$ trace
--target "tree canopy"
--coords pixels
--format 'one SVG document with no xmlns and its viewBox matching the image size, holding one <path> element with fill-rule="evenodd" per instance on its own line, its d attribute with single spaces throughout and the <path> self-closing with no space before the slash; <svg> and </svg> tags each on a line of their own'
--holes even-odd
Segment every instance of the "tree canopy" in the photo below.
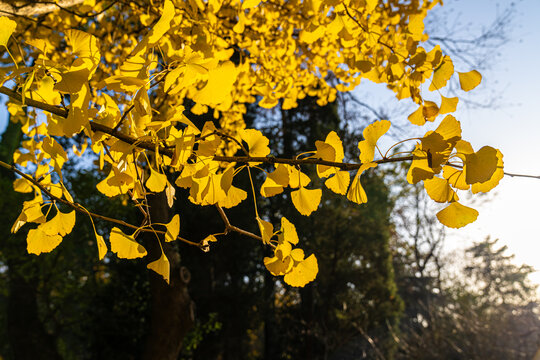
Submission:
<svg viewBox="0 0 540 360">
<path fill-rule="evenodd" d="M 283 215 L 275 224 L 259 216 L 257 199 L 290 191 L 290 200 L 300 214 L 308 216 L 318 209 L 323 191 L 314 175 L 324 181 L 325 191 L 332 191 L 359 205 L 368 201 L 361 180 L 362 174 L 384 163 L 410 161 L 407 182 L 423 182 L 426 193 L 436 202 L 449 204 L 436 217 L 448 227 L 459 228 L 475 221 L 479 212 L 459 203 L 458 192 L 489 192 L 504 175 L 501 151 L 486 145 L 475 152 L 470 143 L 462 139 L 460 122 L 451 115 L 460 100 L 445 87 L 451 81 L 459 82 L 462 91 L 475 89 L 482 77 L 475 69 L 454 69 L 453 60 L 438 47 L 425 46 L 424 17 L 439 1 L 314 0 L 298 1 L 269 0 L 109 1 L 86 0 L 73 6 L 56 3 L 54 9 L 33 16 L 17 12 L 17 7 L 0 18 L 0 44 L 4 50 L 1 92 L 9 97 L 6 105 L 11 121 L 19 123 L 26 138 L 13 157 L 13 164 L 0 164 L 20 176 L 13 182 L 16 191 L 31 193 L 11 231 L 17 232 L 27 223 L 39 224 L 27 233 L 27 251 L 36 255 L 53 251 L 72 230 L 77 217 L 106 220 L 113 224 L 106 235 L 94 230 L 100 260 L 110 251 L 120 258 L 133 259 L 147 256 L 147 248 L 137 241 L 140 233 L 154 234 L 162 255 L 147 266 L 168 281 L 171 274 L 164 243 L 179 241 L 207 250 L 222 236 L 234 231 L 263 243 L 273 249 L 273 255 L 262 260 L 268 271 L 293 286 L 304 286 L 315 279 L 318 269 L 317 256 L 303 252 L 295 225 Z M 396 152 L 394 146 L 382 152 L 377 143 L 392 124 L 383 118 L 365 127 L 356 158 L 346 157 L 340 137 L 334 130 L 313 143 L 310 151 L 288 157 L 270 153 L 269 139 L 256 129 L 247 127 L 243 118 L 248 104 L 254 103 L 263 108 L 291 109 L 309 95 L 321 106 L 334 101 L 339 92 L 352 91 L 363 79 L 387 85 L 399 100 L 412 100 L 418 107 L 408 118 L 416 127 L 443 117 L 437 128 L 420 138 L 406 139 L 414 150 Z M 106 197 L 118 197 L 140 210 L 142 221 L 136 224 L 104 215 L 77 202 L 63 180 L 64 164 L 82 156 L 81 166 L 95 167 L 103 177 L 95 189 Z M 184 239 L 180 227 L 182 212 L 164 220 L 152 214 L 151 194 L 162 194 L 169 208 L 173 206 L 177 187 L 189 189 L 189 200 L 199 206 L 216 206 L 215 216 L 223 221 L 223 231 L 208 234 L 202 239 Z M 253 222 L 258 223 L 259 233 L 249 232 L 231 223 L 225 211 L 244 201 L 253 201 Z M 244 171 L 252 182 L 244 189 L 235 186 L 235 177 Z M 189 115 L 207 114 L 214 117 L 199 127 Z M 266 177 L 262 185 L 256 182 L 252 172 L 263 172 Z M 307 167 L 315 168 L 308 177 Z"/>
</svg>

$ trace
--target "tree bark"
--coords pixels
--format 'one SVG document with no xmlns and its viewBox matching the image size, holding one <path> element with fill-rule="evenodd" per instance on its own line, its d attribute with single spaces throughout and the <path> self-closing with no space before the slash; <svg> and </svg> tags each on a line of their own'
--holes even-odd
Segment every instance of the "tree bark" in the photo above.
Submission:
<svg viewBox="0 0 540 360">
<path fill-rule="evenodd" d="M 183 339 L 194 323 L 194 304 L 188 292 L 188 285 L 191 276 L 188 269 L 180 264 L 180 256 L 173 243 L 167 243 L 160 239 L 164 251 L 170 263 L 170 286 L 165 282 L 162 277 L 149 270 L 151 296 L 150 315 L 150 330 L 146 341 L 143 359 L 148 360 L 154 359 L 167 360 L 176 360 L 180 352 Z M 153 223 L 166 223 L 170 221 L 166 198 L 164 193 L 149 197 L 150 214 Z M 145 245 L 148 252 L 149 262 L 156 260 L 161 256 L 161 250 L 157 238 L 154 234 L 146 234 L 145 239 Z"/>
</svg>

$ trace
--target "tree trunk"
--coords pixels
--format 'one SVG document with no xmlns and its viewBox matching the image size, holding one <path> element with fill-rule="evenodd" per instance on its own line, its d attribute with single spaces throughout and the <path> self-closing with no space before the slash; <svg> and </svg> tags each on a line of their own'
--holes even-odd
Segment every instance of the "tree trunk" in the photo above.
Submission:
<svg viewBox="0 0 540 360">
<path fill-rule="evenodd" d="M 14 203 L 21 203 L 22 196 L 13 192 L 12 182 L 15 178 L 13 173 L 2 168 L 0 172 L 0 191 L 3 195 L 0 201 L 0 212 L 3 217 L 4 226 L 1 233 L 0 251 L 7 266 L 6 272 L 8 280 L 7 309 L 7 328 L 10 347 L 15 359 L 38 359 L 51 360 L 62 359 L 57 351 L 55 338 L 47 333 L 39 315 L 37 294 L 38 278 L 39 271 L 36 267 L 34 262 L 28 262 L 20 259 L 29 260 L 26 251 L 26 242 L 23 237 L 9 233 L 9 227 L 19 213 L 13 210 Z M 0 142 L 0 160 L 11 164 L 14 150 L 20 145 L 22 134 L 19 125 L 8 120 L 8 124 Z M 23 263 L 28 265 L 24 268 Z"/>
<path fill-rule="evenodd" d="M 194 321 L 194 304 L 191 299 L 187 287 L 191 276 L 187 268 L 180 265 L 180 256 L 174 243 L 166 243 L 160 239 L 164 251 L 170 263 L 170 286 L 165 282 L 162 277 L 152 271 L 149 271 L 151 296 L 150 315 L 150 331 L 147 338 L 143 359 L 148 360 L 154 359 L 167 360 L 176 360 L 181 349 L 183 338 L 193 325 Z M 149 197 L 150 214 L 153 223 L 166 223 L 170 221 L 166 198 L 164 193 Z M 148 252 L 148 258 L 149 262 L 156 260 L 161 256 L 161 250 L 156 235 L 148 233 L 145 237 L 145 245 Z"/>
</svg>

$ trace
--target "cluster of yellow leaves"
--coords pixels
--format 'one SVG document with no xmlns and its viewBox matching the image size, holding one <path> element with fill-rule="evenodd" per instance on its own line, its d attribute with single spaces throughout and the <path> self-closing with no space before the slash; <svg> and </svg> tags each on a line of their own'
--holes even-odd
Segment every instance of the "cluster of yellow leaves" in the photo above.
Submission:
<svg viewBox="0 0 540 360">
<path fill-rule="evenodd" d="M 470 190 L 474 193 L 487 192 L 494 188 L 504 176 L 503 165 L 503 157 L 500 151 L 489 146 L 485 146 L 475 152 L 469 142 L 461 139 L 461 125 L 452 115 L 447 115 L 441 122 L 435 131 L 428 131 L 415 148 L 413 155 L 413 160 L 407 175 L 407 179 L 411 185 L 423 181 L 424 187 L 430 198 L 439 203 L 451 203 L 436 215 L 440 222 L 449 227 L 460 228 L 476 220 L 478 212 L 457 202 L 459 198 L 456 190 Z M 436 175 L 442 174 L 442 177 Z"/>
<path fill-rule="evenodd" d="M 455 110 L 459 99 L 441 96 L 441 104 L 422 99 L 419 87 L 431 78 L 429 91 L 440 91 L 455 73 L 452 61 L 438 46 L 427 52 L 420 44 L 427 39 L 423 22 L 427 12 L 440 1 L 424 1 L 322 0 L 310 1 L 218 0 L 200 1 L 165 0 L 142 6 L 134 2 L 118 2 L 111 5 L 95 0 L 88 0 L 69 11 L 51 12 L 38 21 L 0 17 L 0 45 L 8 50 L 10 38 L 16 37 L 19 51 L 13 53 L 14 65 L 3 69 L 3 82 L 13 80 L 21 90 L 22 102 L 10 100 L 7 105 L 12 121 L 20 122 L 27 139 L 13 157 L 15 164 L 27 168 L 33 182 L 18 178 L 14 185 L 17 191 L 34 193 L 34 199 L 26 202 L 13 231 L 30 221 L 40 225 L 28 235 L 29 253 L 50 252 L 72 228 L 58 225 L 61 218 L 71 225 L 76 215 L 59 213 L 49 222 L 40 210 L 53 201 L 74 202 L 62 181 L 62 168 L 71 156 L 82 156 L 88 148 L 98 158 L 97 165 L 104 177 L 96 189 L 108 197 L 123 196 L 140 205 L 148 193 L 166 192 L 169 207 L 173 207 L 176 186 L 189 189 L 189 201 L 202 206 L 234 207 L 247 198 L 247 192 L 233 185 L 234 177 L 244 169 L 255 169 L 270 153 L 269 140 L 256 129 L 245 129 L 243 115 L 249 102 L 268 109 L 281 103 L 282 109 L 290 109 L 307 96 L 317 97 L 320 106 L 335 100 L 337 92 L 353 90 L 363 78 L 389 86 L 399 99 L 410 98 L 421 107 L 408 117 L 417 126 Z M 458 203 L 454 189 L 488 192 L 503 175 L 500 151 L 487 147 L 475 152 L 461 137 L 460 125 L 449 116 L 416 146 L 408 180 L 413 183 L 423 180 L 427 191 L 435 201 L 452 203 L 437 215 L 445 225 L 459 227 L 477 216 Z M 358 146 L 360 163 L 353 177 L 338 164 L 344 161 L 343 145 L 337 133 L 331 131 L 324 141 L 317 141 L 311 159 L 320 159 L 315 171 L 329 189 L 360 205 L 368 200 L 359 178 L 365 171 L 378 165 L 374 160 L 378 139 L 388 131 L 391 122 L 382 120 L 367 127 Z M 284 219 L 276 244 L 272 225 L 257 218 L 263 242 L 275 245 L 274 257 L 264 259 L 267 268 L 293 286 L 302 286 L 316 277 L 317 263 L 314 254 L 305 259 L 302 249 L 291 249 L 299 241 L 294 226 Z M 308 216 L 319 207 L 323 190 L 308 187 L 312 180 L 295 164 L 277 163 L 260 188 L 263 197 L 276 196 L 290 186 L 292 203 L 301 214 Z M 145 257 L 147 251 L 134 239 L 139 229 L 129 236 L 114 227 L 109 236 L 110 250 L 122 258 Z M 201 115 L 212 110 L 216 122 L 208 121 L 200 129 L 184 113 L 186 101 L 192 100 L 191 114 Z M 482 78 L 478 72 L 458 73 L 461 88 L 467 92 L 477 86 Z M 169 280 L 169 263 L 165 254 L 147 266 Z M 41 112 L 25 106 L 28 98 L 67 112 L 67 117 L 53 112 Z M 80 148 L 64 149 L 56 139 L 76 134 L 84 138 Z M 166 228 L 165 241 L 174 241 L 179 235 L 179 218 L 176 214 Z M 259 158 L 240 166 L 231 158 L 241 148 L 249 158 Z M 104 238 L 95 232 L 100 260 L 108 251 Z M 177 174 L 173 183 L 168 173 Z M 455 159 L 461 161 L 460 167 L 452 163 Z"/>
</svg>

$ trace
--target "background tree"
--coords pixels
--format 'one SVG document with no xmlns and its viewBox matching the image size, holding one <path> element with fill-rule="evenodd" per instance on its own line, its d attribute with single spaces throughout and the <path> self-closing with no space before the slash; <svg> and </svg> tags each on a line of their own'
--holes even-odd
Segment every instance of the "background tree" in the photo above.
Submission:
<svg viewBox="0 0 540 360">
<path fill-rule="evenodd" d="M 334 132 L 315 144 L 316 149 L 292 159 L 270 156 L 269 140 L 255 129 L 245 129 L 244 115 L 247 102 L 270 108 L 282 102 L 282 110 L 292 109 L 309 94 L 321 107 L 334 100 L 338 91 L 353 90 L 362 77 L 389 85 L 399 99 L 410 98 L 420 106 L 408 119 L 417 126 L 453 111 L 458 99 L 441 97 L 441 105 L 423 99 L 418 88 L 427 80 L 438 94 L 455 72 L 452 61 L 437 48 L 427 51 L 419 43 L 425 40 L 423 18 L 436 2 L 380 4 L 376 2 L 311 3 L 239 1 L 185 2 L 167 0 L 159 4 L 87 1 L 77 7 L 67 8 L 29 18 L 15 12 L 16 22 L 2 16 L 3 31 L 0 44 L 7 50 L 4 71 L 11 87 L 2 86 L 0 92 L 11 97 L 8 105 L 13 121 L 19 122 L 27 139 L 14 154 L 14 166 L 2 161 L 1 165 L 22 177 L 14 182 L 16 190 L 35 194 L 25 205 L 13 228 L 14 233 L 27 223 L 38 223 L 27 235 L 28 251 L 36 254 L 51 252 L 74 227 L 76 215 L 105 220 L 116 224 L 105 238 L 93 228 L 101 260 L 109 249 L 120 258 L 137 258 L 147 256 L 152 297 L 150 331 L 144 353 L 146 358 L 175 358 L 193 318 L 191 300 L 186 290 L 190 275 L 181 265 L 176 240 L 207 250 L 216 239 L 235 231 L 265 244 L 272 253 L 263 260 L 267 269 L 290 285 L 302 287 L 314 279 L 318 270 L 317 258 L 298 247 L 295 227 L 283 216 L 280 230 L 260 214 L 254 202 L 254 220 L 260 230 L 256 234 L 232 224 L 223 208 L 235 207 L 248 197 L 247 192 L 232 185 L 233 178 L 248 175 L 254 201 L 258 196 L 254 188 L 252 172 L 263 171 L 268 175 L 260 191 L 269 198 L 290 186 L 292 203 L 302 215 L 309 215 L 319 207 L 322 191 L 308 186 L 307 165 L 316 165 L 317 174 L 331 190 L 359 204 L 368 201 L 359 176 L 382 163 L 413 160 L 407 179 L 414 184 L 422 180 L 431 198 L 450 205 L 437 216 L 447 226 L 460 227 L 476 219 L 477 212 L 458 203 L 453 189 L 489 192 L 503 175 L 501 152 L 487 146 L 476 152 L 462 139 L 459 122 L 448 114 L 435 132 L 428 132 L 408 155 L 382 154 L 376 142 L 391 126 L 385 119 L 369 125 L 363 132 L 365 140 L 358 143 L 360 161 L 345 163 L 341 138 Z M 92 212 L 75 200 L 64 180 L 67 160 L 87 147 L 97 156 L 97 167 L 109 174 L 95 186 L 105 197 L 120 197 L 142 212 L 138 225 Z M 169 173 L 175 173 L 177 187 L 189 188 L 189 201 L 201 206 L 214 205 L 223 228 L 199 240 L 179 236 L 179 216 L 171 216 L 176 191 Z M 482 80 L 479 72 L 473 71 L 458 73 L 462 90 L 471 90 Z M 192 100 L 191 114 L 205 114 L 211 109 L 217 121 L 198 126 L 183 111 Z M 72 151 L 66 149 L 64 140 L 76 137 L 81 141 Z M 175 330 L 161 337 L 164 328 Z M 452 155 L 462 163 L 448 162 Z"/>
</svg>

